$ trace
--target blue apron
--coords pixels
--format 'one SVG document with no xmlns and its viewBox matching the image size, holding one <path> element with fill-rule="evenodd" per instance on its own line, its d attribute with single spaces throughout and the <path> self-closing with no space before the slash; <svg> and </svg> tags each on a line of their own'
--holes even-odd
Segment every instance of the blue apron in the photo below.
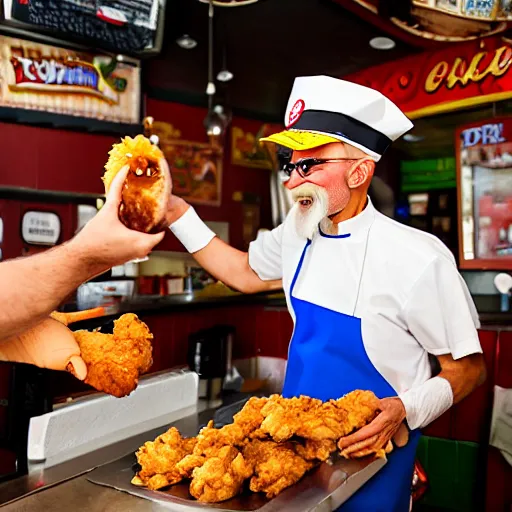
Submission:
<svg viewBox="0 0 512 512">
<path fill-rule="evenodd" d="M 283 391 L 283 396 L 288 397 L 305 395 L 323 400 L 336 399 L 355 389 L 371 390 L 380 398 L 396 396 L 396 392 L 373 365 L 367 355 L 363 344 L 360 318 L 336 312 L 318 305 L 293 297 L 293 291 L 311 241 L 307 241 L 290 287 L 290 299 L 296 318 L 294 331 L 290 347 L 287 369 Z M 411 431 L 408 444 L 402 448 L 395 448 L 388 458 L 387 464 L 379 472 L 345 503 L 338 510 L 345 512 L 409 512 L 412 480 L 416 450 L 420 435 L 420 431 Z M 335 238 L 342 238 L 350 235 L 343 235 Z"/>
</svg>

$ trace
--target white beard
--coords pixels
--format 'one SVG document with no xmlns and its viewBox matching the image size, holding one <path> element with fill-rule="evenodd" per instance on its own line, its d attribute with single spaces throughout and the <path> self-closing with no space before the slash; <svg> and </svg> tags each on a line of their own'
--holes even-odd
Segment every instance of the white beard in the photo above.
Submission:
<svg viewBox="0 0 512 512">
<path fill-rule="evenodd" d="M 291 209 L 290 214 L 294 217 L 296 230 L 299 237 L 311 239 L 316 232 L 320 223 L 325 219 L 330 220 L 327 218 L 328 212 L 328 195 L 325 189 L 317 185 L 309 183 L 305 183 L 291 190 L 292 197 L 295 202 Z M 302 210 L 298 201 L 305 198 L 309 198 L 312 202 L 311 206 L 306 210 Z"/>
</svg>

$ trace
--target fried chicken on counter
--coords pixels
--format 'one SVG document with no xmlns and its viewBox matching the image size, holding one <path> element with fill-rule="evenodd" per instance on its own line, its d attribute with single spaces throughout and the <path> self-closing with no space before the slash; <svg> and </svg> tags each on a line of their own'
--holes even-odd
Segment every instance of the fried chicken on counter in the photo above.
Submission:
<svg viewBox="0 0 512 512">
<path fill-rule="evenodd" d="M 247 464 L 242 455 L 237 449 L 232 446 L 225 446 L 220 449 L 216 455 L 207 459 L 202 466 L 194 469 L 192 475 L 192 480 L 190 484 L 190 494 L 199 501 L 209 503 L 225 501 L 239 494 L 245 480 L 251 477 L 253 473 L 251 466 Z"/>
<path fill-rule="evenodd" d="M 271 396 L 261 412 L 265 418 L 261 426 L 261 430 L 271 436 L 274 441 L 283 442 L 295 436 L 314 441 L 330 440 L 335 441 L 364 426 L 374 419 L 378 412 L 379 403 L 378 399 L 372 392 L 357 390 L 339 399 L 326 402 L 303 396 L 297 398 L 285 399 L 277 395 Z"/>
<path fill-rule="evenodd" d="M 263 420 L 263 416 L 261 411 L 269 399 L 263 398 L 251 397 L 244 406 L 233 418 L 233 423 L 226 425 L 219 429 L 214 428 L 212 420 L 206 425 L 197 436 L 197 443 L 194 449 L 194 455 L 208 457 L 216 454 L 221 447 L 228 446 L 241 447 L 254 432 L 258 430 Z"/>
<path fill-rule="evenodd" d="M 132 484 L 140 486 L 144 486 L 152 490 L 156 490 L 179 483 L 183 479 L 183 475 L 176 467 L 177 463 L 192 452 L 196 439 L 192 438 L 186 439 L 182 437 L 176 428 L 171 427 L 168 431 L 156 438 L 155 441 L 148 441 L 140 448 L 136 454 L 137 459 L 141 469 L 133 479 Z"/>
<path fill-rule="evenodd" d="M 123 315 L 114 322 L 113 334 L 106 334 L 99 332 L 91 332 L 84 330 L 75 331 L 73 334 L 80 348 L 81 356 L 86 364 L 88 372 L 84 382 L 99 390 L 119 398 L 129 395 L 137 387 L 139 376 L 147 372 L 152 364 L 152 348 L 151 341 L 153 337 L 147 325 L 134 314 L 130 313 Z"/>
<path fill-rule="evenodd" d="M 247 464 L 253 468 L 254 475 L 250 481 L 250 490 L 254 492 L 261 492 L 265 493 L 267 498 L 271 498 L 276 496 L 286 488 L 298 482 L 304 475 L 309 470 L 315 466 L 314 462 L 306 460 L 296 453 L 295 449 L 295 443 L 290 442 L 280 443 L 272 441 L 265 441 L 255 440 L 246 445 L 243 450 L 243 455 Z"/>
<path fill-rule="evenodd" d="M 143 469 L 132 482 L 137 485 L 144 485 L 151 489 L 162 488 L 185 479 L 190 480 L 189 492 L 199 501 L 211 503 L 224 501 L 238 495 L 247 479 L 251 491 L 264 493 L 269 498 L 275 497 L 286 488 L 296 483 L 310 470 L 328 459 L 336 450 L 338 440 L 371 422 L 379 412 L 379 400 L 372 392 L 356 390 L 339 399 L 326 402 L 304 396 L 286 399 L 279 395 L 273 395 L 268 398 L 251 398 L 238 413 L 234 415 L 232 423 L 217 429 L 211 420 L 192 441 L 183 440 L 177 431 L 170 431 L 151 443 L 146 443 L 136 454 Z M 375 450 L 367 452 L 382 456 L 386 450 Z M 356 453 L 341 453 L 345 457 L 361 456 Z"/>
<path fill-rule="evenodd" d="M 206 460 L 206 457 L 201 455 L 196 455 L 192 454 L 187 455 L 176 464 L 176 468 L 182 476 L 183 478 L 190 479 L 195 468 L 198 468 L 202 466 Z"/>
<path fill-rule="evenodd" d="M 266 403 L 261 410 L 264 419 L 260 427 L 261 431 L 269 435 L 274 441 L 279 442 L 286 441 L 296 435 L 307 417 L 308 419 L 323 403 L 319 400 L 303 396 L 286 399 L 279 395 L 271 395 Z"/>
<path fill-rule="evenodd" d="M 326 439 L 319 441 L 314 441 L 306 438 L 302 443 L 298 442 L 295 447 L 295 451 L 304 459 L 308 461 L 318 461 L 325 462 L 336 450 L 337 446 L 335 441 L 330 439 Z"/>
</svg>

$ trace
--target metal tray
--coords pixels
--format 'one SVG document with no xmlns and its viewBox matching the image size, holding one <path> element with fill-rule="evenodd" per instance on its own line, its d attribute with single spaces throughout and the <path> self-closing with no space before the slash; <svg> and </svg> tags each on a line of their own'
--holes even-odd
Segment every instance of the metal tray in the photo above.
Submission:
<svg viewBox="0 0 512 512">
<path fill-rule="evenodd" d="M 351 460 L 336 458 L 330 463 L 324 463 L 308 474 L 300 481 L 271 500 L 267 499 L 261 494 L 252 493 L 248 491 L 230 500 L 215 504 L 203 504 L 190 497 L 187 484 L 178 484 L 165 491 L 152 491 L 132 485 L 130 481 L 134 475 L 133 467 L 136 462 L 135 455 L 129 455 L 114 462 L 101 466 L 90 473 L 87 479 L 94 484 L 110 487 L 123 492 L 158 503 L 161 507 L 178 512 L 189 512 L 211 510 L 222 512 L 313 512 L 324 512 L 336 510 L 340 506 L 386 464 L 387 460 L 370 458 Z"/>
</svg>

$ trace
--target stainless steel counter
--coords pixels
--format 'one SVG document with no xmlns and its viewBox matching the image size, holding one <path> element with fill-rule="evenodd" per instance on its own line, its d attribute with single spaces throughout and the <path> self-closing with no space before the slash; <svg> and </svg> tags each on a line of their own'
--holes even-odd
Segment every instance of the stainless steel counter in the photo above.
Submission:
<svg viewBox="0 0 512 512">
<path fill-rule="evenodd" d="M 125 478 L 131 467 L 133 454 L 146 440 L 151 440 L 167 429 L 169 425 L 129 438 L 54 467 L 47 467 L 43 464 L 30 466 L 29 475 L 0 485 L 0 507 L 3 512 L 132 512 L 149 512 L 207 510 L 220 508 L 195 502 L 195 506 L 170 496 L 146 496 L 142 499 L 140 493 L 126 486 Z M 343 461 L 341 467 L 337 462 L 319 467 L 314 473 L 299 482 L 291 493 L 286 491 L 276 498 L 261 506 L 258 510 L 268 512 L 305 510 L 319 512 L 329 512 L 335 509 L 386 464 L 385 458 L 365 461 Z M 215 410 L 210 408 L 171 423 L 185 436 L 193 436 L 214 416 Z M 255 508 L 234 507 L 228 510 L 255 510 Z M 113 477 L 116 482 L 106 482 Z M 90 473 L 99 466 L 103 467 Z"/>
<path fill-rule="evenodd" d="M 30 466 L 28 475 L 0 485 L 0 507 L 3 512 L 36 512 L 47 511 L 56 512 L 60 511 L 73 512 L 85 511 L 89 512 L 124 511 L 155 511 L 164 510 L 153 503 L 110 489 L 95 485 L 87 481 L 86 474 L 97 467 L 120 458 L 135 451 L 146 441 L 151 440 L 169 427 L 165 426 L 111 445 L 57 466 L 46 468 L 44 463 Z M 205 424 L 213 417 L 214 409 L 208 409 L 171 423 L 186 436 L 196 435 L 200 426 Z"/>
<path fill-rule="evenodd" d="M 157 512 L 168 510 L 153 502 L 111 489 L 93 484 L 87 481 L 86 476 L 81 476 L 46 490 L 29 496 L 0 508 L 4 512 L 40 512 L 44 511 L 53 512 L 136 512 Z"/>
</svg>

